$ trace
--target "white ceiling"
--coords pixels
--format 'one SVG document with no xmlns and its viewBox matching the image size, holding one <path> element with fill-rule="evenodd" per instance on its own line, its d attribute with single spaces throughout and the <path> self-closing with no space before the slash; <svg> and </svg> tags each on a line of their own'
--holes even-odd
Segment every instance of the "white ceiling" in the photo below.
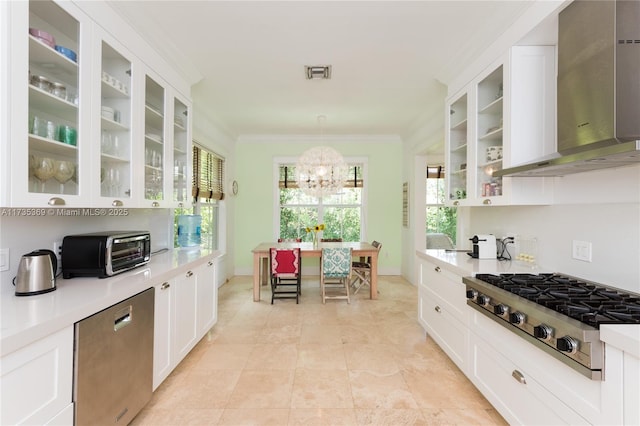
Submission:
<svg viewBox="0 0 640 426">
<path fill-rule="evenodd" d="M 129 1 L 111 1 L 112 7 L 133 25 L 155 47 L 172 58 L 190 76 L 195 107 L 219 124 L 232 136 L 276 134 L 315 134 L 319 132 L 317 115 L 325 115 L 327 119 L 322 131 L 327 134 L 389 134 L 407 137 L 429 113 L 443 107 L 444 85 L 475 58 L 532 4 L 532 0 L 506 1 Z M 328 80 L 306 80 L 303 66 L 332 64 L 332 78 Z"/>
</svg>

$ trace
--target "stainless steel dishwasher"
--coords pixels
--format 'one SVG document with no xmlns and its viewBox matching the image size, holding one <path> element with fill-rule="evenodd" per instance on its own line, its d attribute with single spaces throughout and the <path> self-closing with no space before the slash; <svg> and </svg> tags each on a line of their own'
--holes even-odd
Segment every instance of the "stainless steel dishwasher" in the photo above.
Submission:
<svg viewBox="0 0 640 426">
<path fill-rule="evenodd" d="M 151 288 L 76 323 L 75 328 L 74 363 L 74 387 L 75 425 L 112 424 L 127 425 L 152 397 L 153 354 L 154 292 Z"/>
</svg>

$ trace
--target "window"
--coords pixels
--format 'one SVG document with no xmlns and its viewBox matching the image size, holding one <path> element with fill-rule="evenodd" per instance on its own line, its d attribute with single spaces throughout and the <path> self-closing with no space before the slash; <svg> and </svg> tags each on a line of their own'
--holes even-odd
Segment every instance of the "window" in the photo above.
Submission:
<svg viewBox="0 0 640 426">
<path fill-rule="evenodd" d="M 198 214 L 202 215 L 201 236 L 203 246 L 212 249 L 219 249 L 220 206 L 218 202 L 224 198 L 224 158 L 206 149 L 194 141 L 193 146 L 193 166 L 192 195 L 194 203 L 193 209 L 189 208 L 175 209 L 176 219 L 179 214 Z M 175 245 L 177 246 L 177 239 Z"/>
<path fill-rule="evenodd" d="M 363 164 L 350 164 L 349 171 L 350 178 L 341 192 L 335 195 L 320 199 L 308 196 L 298 189 L 295 179 L 295 166 L 290 164 L 282 164 L 278 165 L 279 173 L 278 185 L 279 203 L 279 238 L 300 238 L 304 241 L 312 241 L 312 236 L 306 233 L 305 228 L 321 223 L 325 223 L 325 229 L 322 234 L 322 238 L 341 238 L 345 241 L 361 241 L 363 230 L 362 222 L 363 200 Z"/>
<path fill-rule="evenodd" d="M 445 193 L 444 170 L 443 166 L 427 166 L 426 193 L 426 230 L 427 234 L 434 233 L 440 233 L 448 235 L 454 244 L 456 240 L 456 230 L 457 210 L 454 208 L 449 208 L 444 205 L 445 199 Z"/>
</svg>

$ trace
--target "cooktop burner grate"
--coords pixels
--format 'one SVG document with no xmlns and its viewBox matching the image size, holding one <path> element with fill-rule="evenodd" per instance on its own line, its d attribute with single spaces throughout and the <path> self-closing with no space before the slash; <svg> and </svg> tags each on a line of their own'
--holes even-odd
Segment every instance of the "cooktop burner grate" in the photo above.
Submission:
<svg viewBox="0 0 640 426">
<path fill-rule="evenodd" d="M 477 274 L 476 278 L 483 281 L 575 319 L 598 329 L 601 324 L 640 324 L 640 297 L 629 293 L 583 281 L 575 278 L 557 274 L 503 274 L 499 275 L 485 274 Z"/>
</svg>

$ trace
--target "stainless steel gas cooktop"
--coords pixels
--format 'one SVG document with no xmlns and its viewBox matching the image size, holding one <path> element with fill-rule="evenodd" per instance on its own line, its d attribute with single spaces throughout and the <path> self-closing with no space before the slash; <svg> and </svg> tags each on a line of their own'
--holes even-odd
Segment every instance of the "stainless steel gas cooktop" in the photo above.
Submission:
<svg viewBox="0 0 640 426">
<path fill-rule="evenodd" d="M 599 327 L 603 324 L 640 324 L 640 295 L 562 274 L 479 274 L 474 277 L 463 278 L 467 291 L 467 304 L 533 343 L 538 347 L 590 378 L 601 381 L 604 377 L 604 346 L 599 337 Z"/>
</svg>

